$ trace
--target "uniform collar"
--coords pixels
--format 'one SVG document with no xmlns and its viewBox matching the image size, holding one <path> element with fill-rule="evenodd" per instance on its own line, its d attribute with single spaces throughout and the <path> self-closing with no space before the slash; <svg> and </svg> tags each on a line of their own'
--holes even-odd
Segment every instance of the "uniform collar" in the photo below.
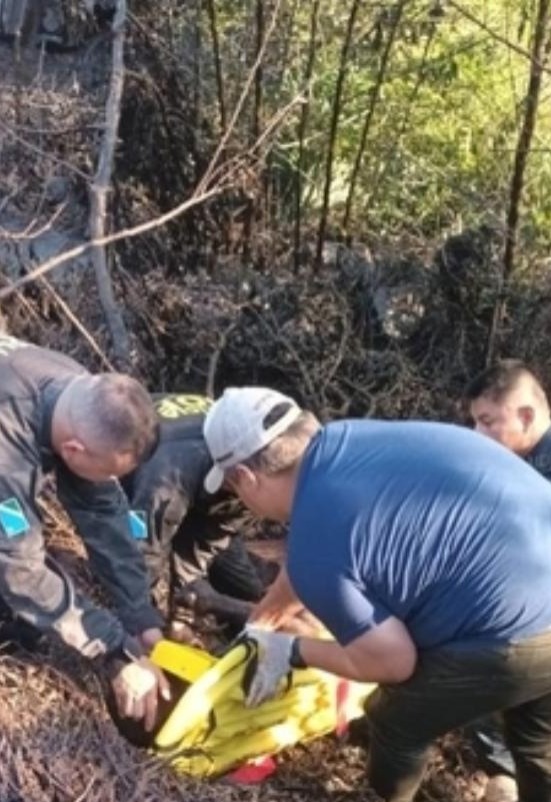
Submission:
<svg viewBox="0 0 551 802">
<path fill-rule="evenodd" d="M 547 478 L 551 479 L 551 425 L 532 450 L 525 457 L 526 461 Z"/>
<path fill-rule="evenodd" d="M 55 380 L 47 384 L 41 391 L 41 419 L 39 431 L 39 444 L 42 452 L 53 454 L 52 437 L 52 423 L 54 407 L 61 393 L 70 382 L 72 377 L 61 380 Z"/>
</svg>

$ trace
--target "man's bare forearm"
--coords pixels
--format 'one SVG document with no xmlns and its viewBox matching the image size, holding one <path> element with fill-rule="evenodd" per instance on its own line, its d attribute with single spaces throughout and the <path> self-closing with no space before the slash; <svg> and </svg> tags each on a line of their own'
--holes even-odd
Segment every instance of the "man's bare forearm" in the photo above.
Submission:
<svg viewBox="0 0 551 802">
<path fill-rule="evenodd" d="M 275 582 L 271 585 L 263 599 L 254 607 L 248 622 L 259 626 L 274 629 L 278 628 L 291 619 L 304 609 L 302 604 L 296 595 L 290 582 L 286 569 L 282 567 Z"/>
</svg>

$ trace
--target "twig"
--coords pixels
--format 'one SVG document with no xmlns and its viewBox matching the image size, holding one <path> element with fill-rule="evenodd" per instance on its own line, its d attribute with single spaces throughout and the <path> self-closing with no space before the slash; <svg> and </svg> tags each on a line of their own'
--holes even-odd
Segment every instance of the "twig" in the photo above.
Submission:
<svg viewBox="0 0 551 802">
<path fill-rule="evenodd" d="M 25 148 L 47 160 L 64 167 L 87 181 L 91 178 L 89 175 L 68 162 L 56 156 L 29 142 L 18 134 L 12 127 L 0 119 L 0 127 L 7 135 L 11 137 Z"/>
<path fill-rule="evenodd" d="M 65 302 L 46 278 L 42 276 L 41 281 L 47 290 L 52 296 L 60 308 L 63 313 L 84 338 L 94 352 L 100 359 L 104 366 L 111 371 L 116 369 L 109 360 L 92 335 L 84 325 L 80 321 L 72 311 L 66 302 Z"/>
<path fill-rule="evenodd" d="M 48 272 L 54 268 L 85 253 L 91 248 L 95 246 L 105 245 L 144 233 L 156 228 L 177 217 L 189 209 L 225 191 L 226 186 L 219 185 L 204 193 L 193 196 L 164 214 L 140 224 L 97 239 L 87 241 L 47 260 L 23 277 L 12 282 L 10 286 L 0 290 L 0 299 L 4 298 L 20 287 L 32 281 Z"/>
<path fill-rule="evenodd" d="M 239 320 L 233 320 L 221 334 L 218 346 L 209 359 L 209 363 L 205 393 L 209 398 L 214 398 L 215 382 L 216 373 L 219 361 L 223 351 L 227 343 L 229 335 L 238 325 Z"/>
<path fill-rule="evenodd" d="M 213 54 L 215 76 L 217 91 L 221 131 L 224 132 L 226 128 L 226 106 L 225 101 L 222 63 L 218 33 L 217 16 L 215 0 L 207 0 L 207 11 L 209 18 L 210 31 L 212 40 Z"/>
<path fill-rule="evenodd" d="M 93 785 L 95 780 L 95 776 L 92 776 L 89 781 L 84 790 L 79 796 L 74 799 L 74 802 L 84 802 L 84 801 Z"/>
<path fill-rule="evenodd" d="M 276 0 L 273 12 L 262 43 L 257 52 L 257 56 L 252 66 L 246 79 L 240 96 L 236 104 L 233 114 L 223 135 L 198 186 L 198 191 L 203 192 L 208 184 L 222 152 L 225 148 L 230 136 L 234 129 L 255 78 L 257 71 L 261 65 L 268 42 L 275 27 L 281 4 L 281 0 Z"/>
<path fill-rule="evenodd" d="M 294 265 L 295 275 L 299 271 L 301 256 L 302 200 L 303 190 L 303 173 L 305 157 L 305 138 L 310 108 L 310 97 L 307 98 L 301 110 L 297 133 L 298 149 L 296 172 L 296 181 L 294 202 L 295 212 L 294 237 Z M 311 11 L 310 20 L 310 27 L 307 59 L 305 68 L 304 81 L 310 95 L 311 90 L 310 86 L 315 62 L 316 50 L 316 43 L 320 0 L 314 0 Z"/>
<path fill-rule="evenodd" d="M 360 142 L 356 154 L 354 164 L 351 170 L 343 220 L 343 228 L 346 234 L 348 232 L 353 201 L 358 177 L 363 160 L 368 137 L 375 111 L 386 75 L 390 54 L 396 37 L 403 12 L 408 0 L 399 0 L 393 15 L 393 20 L 381 58 L 374 85 L 370 91 L 370 96 L 360 138 Z"/>
<path fill-rule="evenodd" d="M 0 225 L 0 234 L 4 240 L 15 241 L 19 241 L 25 239 L 34 239 L 46 232 L 50 228 L 67 206 L 67 201 L 58 207 L 46 223 L 45 223 L 39 228 L 32 230 L 32 227 L 36 220 L 32 220 L 23 231 L 17 232 L 11 232 Z"/>
<path fill-rule="evenodd" d="M 163 214 L 135 226 L 126 228 L 108 235 L 82 243 L 47 260 L 24 276 L 18 279 L 0 291 L 0 300 L 9 296 L 12 292 L 66 262 L 80 256 L 94 246 L 106 245 L 142 234 L 160 227 L 194 207 L 221 194 L 234 185 L 236 172 L 244 166 L 244 156 L 240 156 L 223 164 L 212 170 L 206 189 L 200 191 L 199 185 L 190 198 Z M 276 113 L 254 145 L 249 148 L 249 155 L 255 153 L 295 105 L 303 101 L 303 95 L 298 95 L 283 108 Z M 216 180 L 214 187 L 211 183 Z"/>
<path fill-rule="evenodd" d="M 282 343 L 296 363 L 304 382 L 308 395 L 308 399 L 313 405 L 317 396 L 312 379 L 306 367 L 297 350 L 291 342 L 281 332 L 279 324 L 272 311 L 273 325 L 270 325 L 258 311 L 251 306 L 251 311 L 254 313 L 258 320 L 272 336 L 276 342 Z"/>
</svg>

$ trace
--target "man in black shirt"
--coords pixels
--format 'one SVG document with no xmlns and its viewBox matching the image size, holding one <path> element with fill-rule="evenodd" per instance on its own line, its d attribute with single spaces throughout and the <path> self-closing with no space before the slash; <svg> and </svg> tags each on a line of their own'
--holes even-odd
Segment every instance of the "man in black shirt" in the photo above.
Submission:
<svg viewBox="0 0 551 802">
<path fill-rule="evenodd" d="M 266 583 L 275 577 L 277 566 L 263 562 L 249 553 L 235 527 L 235 503 L 221 493 L 213 497 L 203 490 L 203 481 L 212 464 L 202 433 L 204 416 L 211 403 L 205 396 L 184 394 L 155 395 L 155 406 L 161 422 L 158 445 L 151 457 L 121 481 L 130 502 L 134 536 L 142 548 L 154 590 L 169 569 L 169 582 L 171 615 L 177 614 L 179 604 L 195 609 L 199 613 L 214 613 L 219 620 L 239 626 L 244 624 L 253 606 L 263 595 Z"/>
</svg>

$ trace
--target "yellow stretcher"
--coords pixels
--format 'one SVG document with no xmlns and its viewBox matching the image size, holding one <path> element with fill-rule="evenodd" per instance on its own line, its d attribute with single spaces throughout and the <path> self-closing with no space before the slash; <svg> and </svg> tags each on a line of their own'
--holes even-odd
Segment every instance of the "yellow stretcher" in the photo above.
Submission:
<svg viewBox="0 0 551 802">
<path fill-rule="evenodd" d="M 154 737 L 153 748 L 157 754 L 166 758 L 178 772 L 198 777 L 214 777 L 252 760 L 274 754 L 287 747 L 342 728 L 352 719 L 362 715 L 365 701 L 375 686 L 345 681 L 324 672 L 312 669 L 295 670 L 284 680 L 278 696 L 253 709 L 244 706 L 245 690 L 257 658 L 257 643 L 251 639 L 242 639 L 222 657 L 217 658 L 197 648 L 168 641 L 159 641 L 152 654 L 152 660 L 172 679 L 180 682 L 183 692 Z"/>
</svg>

